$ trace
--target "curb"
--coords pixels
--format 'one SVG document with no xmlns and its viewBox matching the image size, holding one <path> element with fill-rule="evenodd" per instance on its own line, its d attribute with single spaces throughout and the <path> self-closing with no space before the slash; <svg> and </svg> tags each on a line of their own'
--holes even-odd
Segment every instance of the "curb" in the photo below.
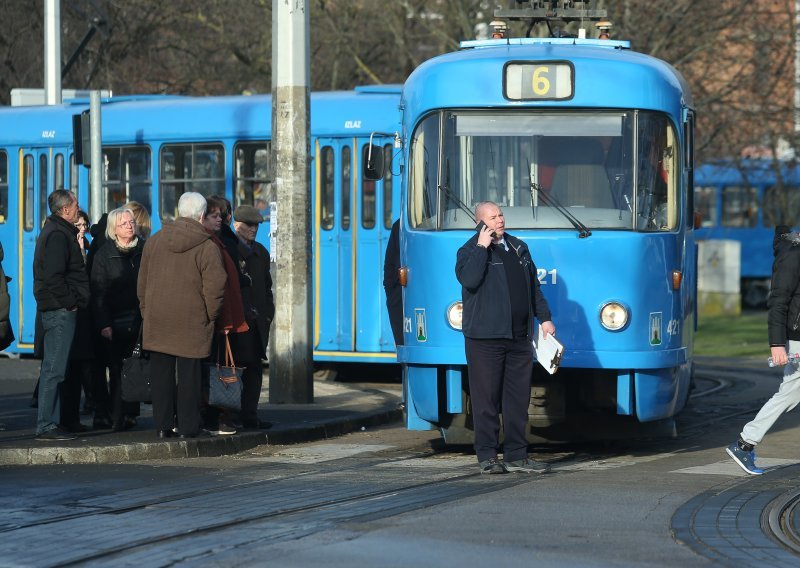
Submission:
<svg viewBox="0 0 800 568">
<path fill-rule="evenodd" d="M 402 418 L 402 409 L 392 409 L 329 420 L 302 426 L 263 432 L 251 432 L 219 437 L 182 440 L 167 440 L 149 443 L 141 442 L 103 446 L 97 445 L 82 447 L 61 447 L 47 446 L 0 449 L 0 466 L 27 465 L 96 464 L 165 459 L 207 457 L 216 457 L 240 453 L 262 445 L 284 445 L 330 438 L 343 435 L 365 427 L 379 426 L 397 421 Z"/>
</svg>

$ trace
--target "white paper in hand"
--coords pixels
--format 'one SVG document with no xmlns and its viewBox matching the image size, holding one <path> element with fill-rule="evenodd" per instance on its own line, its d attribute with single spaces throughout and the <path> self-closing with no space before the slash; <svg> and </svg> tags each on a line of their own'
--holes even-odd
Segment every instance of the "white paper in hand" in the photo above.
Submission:
<svg viewBox="0 0 800 568">
<path fill-rule="evenodd" d="M 546 369 L 548 373 L 553 374 L 558 370 L 560 364 L 564 349 L 563 345 L 558 342 L 553 336 L 548 334 L 544 336 L 541 326 L 539 326 L 538 333 L 538 338 L 533 341 L 534 354 L 538 362 Z"/>
</svg>

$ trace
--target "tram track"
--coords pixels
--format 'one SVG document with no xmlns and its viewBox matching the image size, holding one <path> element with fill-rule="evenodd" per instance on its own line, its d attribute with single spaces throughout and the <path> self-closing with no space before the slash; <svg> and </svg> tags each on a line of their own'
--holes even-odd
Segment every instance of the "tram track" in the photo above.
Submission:
<svg viewBox="0 0 800 568">
<path fill-rule="evenodd" d="M 786 548 L 795 553 L 800 555 L 800 532 L 798 525 L 800 521 L 800 490 L 793 490 L 782 495 L 771 502 L 762 515 L 762 529 Z"/>
</svg>

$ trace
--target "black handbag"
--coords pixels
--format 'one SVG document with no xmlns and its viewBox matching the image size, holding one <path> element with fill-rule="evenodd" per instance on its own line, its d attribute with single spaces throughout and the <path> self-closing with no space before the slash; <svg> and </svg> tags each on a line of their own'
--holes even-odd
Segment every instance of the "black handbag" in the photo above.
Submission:
<svg viewBox="0 0 800 568">
<path fill-rule="evenodd" d="M 112 321 L 111 325 L 113 333 L 116 335 L 133 335 L 136 331 L 137 327 L 140 327 L 140 318 L 137 310 L 128 310 L 112 316 Z"/>
<path fill-rule="evenodd" d="M 236 367 L 234 362 L 228 335 L 225 333 L 225 365 L 220 364 L 218 355 L 216 364 L 208 365 L 208 405 L 235 411 L 241 411 L 242 380 L 241 379 L 244 368 Z"/>
<path fill-rule="evenodd" d="M 142 349 L 142 330 L 143 324 L 140 323 L 138 337 L 130 358 L 123 359 L 121 377 L 121 395 L 123 400 L 129 402 L 147 402 L 152 401 L 150 363 L 149 353 Z"/>
</svg>

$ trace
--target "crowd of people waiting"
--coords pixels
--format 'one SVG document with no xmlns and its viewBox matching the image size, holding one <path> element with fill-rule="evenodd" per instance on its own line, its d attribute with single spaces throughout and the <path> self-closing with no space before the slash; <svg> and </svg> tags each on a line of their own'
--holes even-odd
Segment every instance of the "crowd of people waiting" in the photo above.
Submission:
<svg viewBox="0 0 800 568">
<path fill-rule="evenodd" d="M 37 303 L 37 323 L 34 353 L 42 359 L 40 378 L 31 404 L 38 406 L 37 440 L 66 440 L 90 429 L 80 422 L 81 389 L 85 397 L 84 411 L 93 413 L 93 429 L 127 430 L 136 427 L 141 403 L 122 399 L 122 367 L 141 335 L 143 348 L 150 353 L 153 416 L 159 438 L 232 434 L 243 428 L 269 428 L 271 424 L 258 418 L 257 407 L 262 385 L 262 361 L 266 353 L 274 307 L 269 252 L 255 240 L 262 215 L 253 207 L 241 204 L 232 215 L 231 203 L 223 197 L 184 192 L 178 203 L 178 218 L 150 237 L 151 224 L 147 210 L 135 201 L 107 213 L 91 228 L 88 215 L 79 209 L 76 196 L 67 190 L 55 190 L 48 198 L 50 214 L 39 236 L 34 257 L 34 293 Z M 244 367 L 241 413 L 221 412 L 203 402 L 203 363 L 215 363 L 220 344 L 228 336 L 237 366 Z"/>
</svg>

